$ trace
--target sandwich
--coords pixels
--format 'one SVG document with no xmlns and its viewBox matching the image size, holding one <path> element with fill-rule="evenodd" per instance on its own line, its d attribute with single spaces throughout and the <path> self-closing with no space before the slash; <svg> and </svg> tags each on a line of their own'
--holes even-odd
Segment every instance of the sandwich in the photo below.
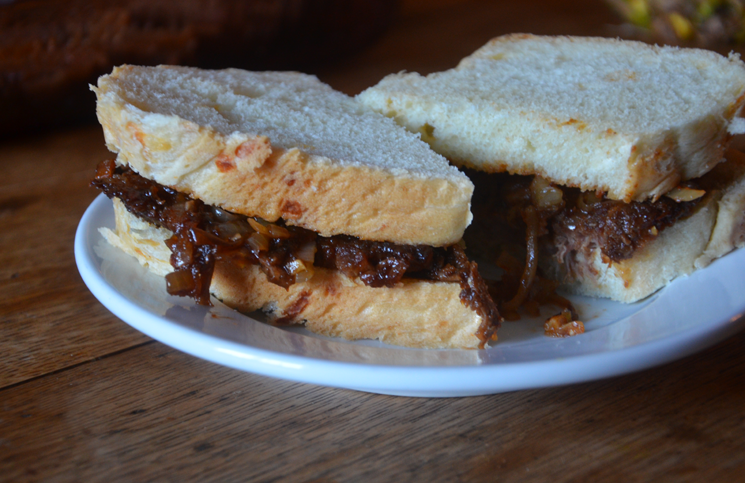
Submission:
<svg viewBox="0 0 745 483">
<path fill-rule="evenodd" d="M 164 276 L 169 294 L 194 298 L 198 303 L 209 305 L 211 296 L 242 312 L 265 311 L 273 324 L 301 324 L 318 334 L 349 339 L 378 339 L 386 343 L 419 348 L 479 348 L 494 340 L 501 319 L 475 264 L 464 255 L 461 238 L 472 217 L 469 206 L 474 187 L 470 180 L 419 139 L 387 118 L 362 107 L 356 100 L 334 90 L 311 75 L 285 72 L 210 71 L 172 66 L 147 67 L 121 66 L 91 87 L 97 97 L 97 114 L 107 145 L 117 158 L 100 163 L 92 184 L 114 200 L 117 228 L 100 230 L 108 242 L 132 255 L 152 271 Z"/>
<path fill-rule="evenodd" d="M 474 208 L 477 237 L 493 242 L 488 254 L 495 259 L 516 238 L 521 238 L 525 261 L 513 302 L 528 301 L 536 291 L 535 280 L 559 281 L 569 292 L 630 302 L 643 299 L 679 276 L 687 274 L 743 244 L 744 192 L 743 156 L 735 151 L 724 155 L 733 135 L 745 132 L 741 114 L 745 100 L 745 65 L 734 53 L 727 58 L 708 51 L 655 46 L 612 39 L 568 37 L 546 37 L 518 34 L 495 38 L 448 71 L 422 76 L 416 73 L 401 73 L 389 76 L 357 96 L 362 103 L 414 132 L 455 165 L 468 169 L 477 184 Z M 511 230 L 523 230 L 517 237 L 504 236 Z M 488 235 L 488 229 L 498 226 L 495 236 Z"/>
</svg>

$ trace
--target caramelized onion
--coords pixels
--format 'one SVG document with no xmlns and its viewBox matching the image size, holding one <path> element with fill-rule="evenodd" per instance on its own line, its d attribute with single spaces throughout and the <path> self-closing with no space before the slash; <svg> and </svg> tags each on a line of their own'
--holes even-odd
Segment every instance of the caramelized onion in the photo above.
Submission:
<svg viewBox="0 0 745 483">
<path fill-rule="evenodd" d="M 527 227 L 526 234 L 526 263 L 517 293 L 512 299 L 504 304 L 505 310 L 516 310 L 523 302 L 526 298 L 529 290 L 536 276 L 538 260 L 537 259 L 537 248 L 539 225 L 539 218 L 535 208 L 531 205 L 524 208 L 524 216 Z"/>
<path fill-rule="evenodd" d="M 212 213 L 216 220 L 223 222 L 230 222 L 235 221 L 240 219 L 240 217 L 234 214 L 220 208 L 216 207 L 212 207 Z"/>
<path fill-rule="evenodd" d="M 675 188 L 664 195 L 678 202 L 688 202 L 693 201 L 700 198 L 706 194 L 705 190 L 695 189 L 686 187 L 682 187 L 678 186 L 680 187 Z"/>
<path fill-rule="evenodd" d="M 301 283 L 305 282 L 309 280 L 313 277 L 314 273 L 313 269 L 312 271 L 312 266 L 310 266 L 311 270 L 305 270 L 296 274 L 295 279 L 296 283 Z"/>
<path fill-rule="evenodd" d="M 563 204 L 563 194 L 561 190 L 555 187 L 547 180 L 539 176 L 535 176 L 530 186 L 531 198 L 535 207 L 540 210 L 551 209 L 559 210 Z"/>
<path fill-rule="evenodd" d="M 307 264 L 300 260 L 296 259 L 289 264 L 285 267 L 287 271 L 295 275 L 295 282 L 300 283 L 304 282 L 308 280 L 313 277 L 314 272 L 313 265 L 309 263 Z"/>
<path fill-rule="evenodd" d="M 577 206 L 581 211 L 586 213 L 590 211 L 593 207 L 595 205 L 601 201 L 601 198 L 598 197 L 595 192 L 590 191 L 581 193 L 577 198 Z"/>
<path fill-rule="evenodd" d="M 169 273 L 165 276 L 166 284 L 168 293 L 171 294 L 181 293 L 193 291 L 195 287 L 195 282 L 191 272 L 184 270 L 176 270 L 176 271 Z"/>
<path fill-rule="evenodd" d="M 583 323 L 575 319 L 574 315 L 569 310 L 565 309 L 560 313 L 550 318 L 544 323 L 544 335 L 552 337 L 568 337 L 584 333 L 585 329 Z"/>
<path fill-rule="evenodd" d="M 269 224 L 267 228 L 268 228 L 269 236 L 273 238 L 277 238 L 284 239 L 288 238 L 291 236 L 289 231 L 285 228 L 281 226 L 273 224 Z"/>
<path fill-rule="evenodd" d="M 266 225 L 261 223 L 255 219 L 248 217 L 247 220 L 249 224 L 256 232 L 261 234 L 265 236 L 269 236 L 269 230 Z"/>
<path fill-rule="evenodd" d="M 239 236 L 243 235 L 249 231 L 245 223 L 242 223 L 236 220 L 234 221 L 229 221 L 221 223 L 215 226 L 217 233 L 221 238 L 230 239 L 235 239 L 236 235 Z"/>
<path fill-rule="evenodd" d="M 260 251 L 267 251 L 269 248 L 269 240 L 262 234 L 258 232 L 254 232 L 248 239 L 247 243 L 253 248 Z"/>
<path fill-rule="evenodd" d="M 296 259 L 292 261 L 285 266 L 286 270 L 290 273 L 295 274 L 306 270 L 306 266 L 304 262 Z"/>
</svg>

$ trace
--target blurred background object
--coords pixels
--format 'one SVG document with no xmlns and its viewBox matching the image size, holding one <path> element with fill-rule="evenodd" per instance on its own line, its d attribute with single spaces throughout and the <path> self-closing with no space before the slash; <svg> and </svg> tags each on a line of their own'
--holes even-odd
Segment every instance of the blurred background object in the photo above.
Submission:
<svg viewBox="0 0 745 483">
<path fill-rule="evenodd" d="M 743 2 L 739 0 L 607 0 L 610 5 L 627 21 L 631 35 L 645 41 L 673 45 L 706 48 L 725 52 L 742 44 L 745 39 L 745 23 L 743 19 Z"/>
<path fill-rule="evenodd" d="M 38 0 L 0 1 L 0 137 L 8 137 L 95 119 L 94 95 L 87 86 L 116 65 L 127 63 L 146 65 L 177 64 L 213 68 L 236 67 L 257 70 L 275 69 L 290 70 L 309 70 L 314 66 L 336 61 L 367 46 L 387 28 L 398 6 L 398 0 Z"/>
</svg>

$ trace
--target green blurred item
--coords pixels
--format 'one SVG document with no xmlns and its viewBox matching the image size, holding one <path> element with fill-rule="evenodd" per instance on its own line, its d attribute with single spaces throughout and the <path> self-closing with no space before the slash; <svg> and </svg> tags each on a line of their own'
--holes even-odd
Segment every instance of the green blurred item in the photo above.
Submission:
<svg viewBox="0 0 745 483">
<path fill-rule="evenodd" d="M 739 0 L 607 0 L 628 22 L 636 27 L 643 36 L 645 40 L 674 45 L 680 45 L 716 49 L 722 49 L 742 43 L 745 39 L 745 21 L 743 17 L 743 2 Z"/>
</svg>

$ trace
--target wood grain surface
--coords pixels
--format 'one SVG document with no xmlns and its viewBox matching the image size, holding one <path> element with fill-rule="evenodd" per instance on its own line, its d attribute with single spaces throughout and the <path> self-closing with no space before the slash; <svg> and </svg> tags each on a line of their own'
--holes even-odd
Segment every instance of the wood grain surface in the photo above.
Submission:
<svg viewBox="0 0 745 483">
<path fill-rule="evenodd" d="M 282 381 L 237 371 L 188 356 L 147 338 L 114 317 L 87 291 L 76 270 L 72 243 L 78 221 L 97 193 L 86 186 L 97 162 L 108 156 L 99 127 L 94 126 L 2 142 L 0 150 L 0 481 L 554 481 L 744 481 L 745 463 L 745 332 L 701 353 L 667 365 L 623 377 L 563 387 L 470 398 L 424 399 L 383 396 Z M 600 0 L 498 2 L 445 0 L 429 1 L 405 1 L 399 16 L 385 37 L 367 50 L 342 63 L 316 68 L 315 73 L 336 88 L 354 95 L 387 74 L 404 69 L 425 73 L 447 68 L 495 35 L 520 31 L 551 34 L 613 35 L 614 19 Z"/>
<path fill-rule="evenodd" d="M 115 319 L 89 292 L 78 275 L 73 255 L 73 240 L 78 221 L 97 193 L 88 187 L 92 172 L 98 160 L 112 155 L 105 148 L 100 128 L 91 128 L 25 139 L 0 145 L 0 163 L 2 175 L 0 181 L 0 288 L 2 292 L 0 306 L 0 339 L 2 343 L 0 354 L 0 387 L 15 383 L 104 355 L 147 340 L 147 338 Z"/>
</svg>

